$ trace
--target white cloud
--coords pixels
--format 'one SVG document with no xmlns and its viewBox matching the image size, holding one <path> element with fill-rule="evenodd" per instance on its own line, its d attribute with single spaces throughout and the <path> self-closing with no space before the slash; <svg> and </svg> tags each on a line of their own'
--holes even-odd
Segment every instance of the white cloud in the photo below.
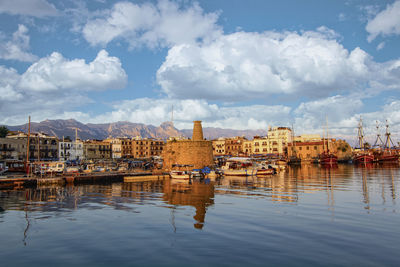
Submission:
<svg viewBox="0 0 400 267">
<path fill-rule="evenodd" d="M 372 20 L 370 20 L 366 26 L 366 30 L 369 34 L 368 39 L 369 42 L 373 41 L 378 35 L 386 36 L 393 35 L 400 35 L 400 1 L 397 1 L 392 4 L 387 6 L 386 9 L 377 14 Z"/>
<path fill-rule="evenodd" d="M 38 17 L 57 16 L 58 12 L 54 5 L 49 3 L 45 0 L 2 0 L 0 3 L 0 13 L 7 13 L 13 15 L 26 15 L 31 16 Z"/>
<path fill-rule="evenodd" d="M 93 61 L 87 64 L 83 59 L 66 60 L 60 53 L 55 53 L 33 64 L 21 75 L 14 69 L 0 66 L 0 122 L 7 124 L 18 124 L 26 121 L 26 116 L 29 114 L 39 120 L 40 119 L 59 117 L 69 112 L 75 108 L 91 103 L 91 99 L 87 96 L 87 90 L 103 90 L 117 88 L 121 88 L 125 86 L 127 77 L 118 58 L 110 57 L 105 50 L 101 50 Z"/>
<path fill-rule="evenodd" d="M 0 66 L 0 104 L 4 105 L 3 101 L 13 101 L 18 100 L 22 98 L 22 95 L 15 90 L 15 86 L 19 80 L 19 76 L 16 70 L 11 68 L 7 68 L 3 66 Z"/>
<path fill-rule="evenodd" d="M 378 50 L 378 51 L 383 49 L 385 45 L 385 42 L 380 42 L 382 43 L 379 43 L 376 49 Z"/>
<path fill-rule="evenodd" d="M 0 59 L 11 60 L 17 60 L 26 62 L 30 62 L 37 61 L 38 57 L 28 52 L 27 52 L 30 48 L 29 44 L 30 38 L 28 34 L 28 29 L 23 25 L 19 25 L 17 31 L 13 33 L 12 39 L 7 41 L 5 38 L 0 38 Z"/>
<path fill-rule="evenodd" d="M 203 120 L 206 127 L 217 127 L 235 129 L 266 129 L 268 125 L 280 125 L 280 123 L 287 123 L 289 119 L 291 108 L 280 105 L 269 106 L 265 105 L 235 106 L 220 106 L 216 104 L 211 104 L 204 100 L 190 100 L 162 99 L 140 98 L 141 99 L 127 100 L 113 106 L 113 111 L 97 116 L 92 117 L 89 121 L 96 123 L 105 122 L 128 121 L 140 123 L 158 125 L 163 122 L 171 120 L 172 106 L 174 111 L 174 125 L 181 129 L 192 127 L 192 121 L 197 120 Z M 81 113 L 80 117 L 84 118 Z"/>
<path fill-rule="evenodd" d="M 200 39 L 209 39 L 221 33 L 220 27 L 216 25 L 218 14 L 214 13 L 204 14 L 200 6 L 196 3 L 186 7 L 181 7 L 176 3 L 165 0 L 160 0 L 156 5 L 149 3 L 145 3 L 140 5 L 127 2 L 120 2 L 114 5 L 112 9 L 101 12 L 97 18 L 89 20 L 83 28 L 83 37 L 92 45 L 105 45 L 115 39 L 121 39 L 126 41 L 133 47 L 144 44 L 153 48 L 159 46 L 168 46 L 180 43 L 193 43 Z"/>
<path fill-rule="evenodd" d="M 327 118 L 332 127 L 341 128 L 354 127 L 353 121 L 348 122 L 348 118 L 360 111 L 363 106 L 363 102 L 354 96 L 347 96 L 335 95 L 337 96 L 328 97 L 323 99 L 302 103 L 295 109 L 294 113 L 296 117 L 296 124 L 301 126 L 302 131 L 305 131 L 313 129 L 322 129 L 326 124 L 325 120 Z"/>
<path fill-rule="evenodd" d="M 186 44 L 176 45 L 170 49 L 165 61 L 157 72 L 157 81 L 166 94 L 174 98 L 193 98 L 231 100 L 235 100 L 267 98 L 273 95 L 293 95 L 300 94 L 307 97 L 324 97 L 336 92 L 350 88 L 355 88 L 368 79 L 370 56 L 358 47 L 350 52 L 336 41 L 337 33 L 325 27 L 320 27 L 317 31 L 304 33 L 288 32 L 281 33 L 271 32 L 257 33 L 239 32 L 221 36 L 214 41 L 206 44 Z"/>
<path fill-rule="evenodd" d="M 61 54 L 54 52 L 49 56 L 41 59 L 29 67 L 22 76 L 18 86 L 26 90 L 39 91 L 53 91 L 70 89 L 71 90 L 100 90 L 120 88 L 126 86 L 127 76 L 121 65 L 120 59 L 114 57 L 110 57 L 105 50 L 101 50 L 93 61 L 88 64 L 82 59 L 66 60 Z"/>
</svg>

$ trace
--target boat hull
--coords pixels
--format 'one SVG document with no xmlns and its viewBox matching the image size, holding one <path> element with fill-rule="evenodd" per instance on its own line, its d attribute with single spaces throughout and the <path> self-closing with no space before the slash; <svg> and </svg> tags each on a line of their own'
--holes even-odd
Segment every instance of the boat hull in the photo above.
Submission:
<svg viewBox="0 0 400 267">
<path fill-rule="evenodd" d="M 337 156 L 336 156 L 332 154 L 322 154 L 321 158 L 320 159 L 320 163 L 324 165 L 333 165 L 337 164 Z"/>
<path fill-rule="evenodd" d="M 225 170 L 224 171 L 224 175 L 231 176 L 252 176 L 256 174 L 256 170 L 252 169 L 248 170 L 250 169 L 234 170 L 227 169 Z"/>
<path fill-rule="evenodd" d="M 257 169 L 256 175 L 259 176 L 266 176 L 273 175 L 277 172 L 273 169 L 259 169 L 258 171 Z"/>
<path fill-rule="evenodd" d="M 374 156 L 369 154 L 359 154 L 361 155 L 356 155 L 354 158 L 354 162 L 358 164 L 371 163 L 374 161 Z"/>
</svg>

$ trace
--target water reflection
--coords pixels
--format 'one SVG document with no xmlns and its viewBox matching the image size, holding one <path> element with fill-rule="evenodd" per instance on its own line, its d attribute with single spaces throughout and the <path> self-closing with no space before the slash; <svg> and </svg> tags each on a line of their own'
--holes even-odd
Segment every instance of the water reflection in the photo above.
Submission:
<svg viewBox="0 0 400 267">
<path fill-rule="evenodd" d="M 214 183 L 208 180 L 202 181 L 188 181 L 170 180 L 166 180 L 164 184 L 163 196 L 163 200 L 172 205 L 177 206 L 191 206 L 195 207 L 196 211 L 193 217 L 195 220 L 194 227 L 197 229 L 202 229 L 204 224 L 207 207 L 214 204 Z"/>
<path fill-rule="evenodd" d="M 313 165 L 305 165 L 288 168 L 286 171 L 270 177 L 231 177 L 227 176 L 213 181 L 194 181 L 182 183 L 171 180 L 149 181 L 137 183 L 119 183 L 103 185 L 91 185 L 75 186 L 71 185 L 64 187 L 52 186 L 14 190 L 6 190 L 0 191 L 0 218 L 10 210 L 52 212 L 52 216 L 62 213 L 64 214 L 79 209 L 101 209 L 105 207 L 132 212 L 137 212 L 137 204 L 158 205 L 170 208 L 189 206 L 194 207 L 196 211 L 193 217 L 195 229 L 203 229 L 207 208 L 214 204 L 215 195 L 233 195 L 241 197 L 260 198 L 275 202 L 295 204 L 310 193 L 322 192 L 326 194 L 328 208 L 333 209 L 338 193 L 350 191 L 354 194 L 361 193 L 361 201 L 367 210 L 371 209 L 371 202 L 376 203 L 379 198 L 384 206 L 389 198 L 394 206 L 396 195 L 396 187 L 399 181 L 399 170 L 398 165 L 378 165 L 369 164 L 353 166 L 340 164 L 330 167 L 320 167 Z M 39 215 L 35 215 L 37 219 L 44 218 Z"/>
</svg>

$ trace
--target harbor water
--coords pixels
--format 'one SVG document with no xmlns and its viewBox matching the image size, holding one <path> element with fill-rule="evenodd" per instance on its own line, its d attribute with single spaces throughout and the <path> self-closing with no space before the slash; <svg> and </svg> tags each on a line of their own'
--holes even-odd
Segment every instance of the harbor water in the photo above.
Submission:
<svg viewBox="0 0 400 267">
<path fill-rule="evenodd" d="M 278 265 L 293 266 L 311 265 L 316 266 L 400 266 L 400 208 L 399 201 L 400 173 L 399 166 L 359 166 L 340 164 L 336 167 L 326 168 L 316 165 L 305 165 L 297 167 L 288 167 L 286 171 L 267 177 L 223 177 L 219 179 L 185 182 L 168 180 L 73 186 L 50 186 L 0 191 L 0 257 L 2 266 L 150 266 L 154 265 L 171 266 L 236 266 L 251 265 L 274 266 Z"/>
</svg>

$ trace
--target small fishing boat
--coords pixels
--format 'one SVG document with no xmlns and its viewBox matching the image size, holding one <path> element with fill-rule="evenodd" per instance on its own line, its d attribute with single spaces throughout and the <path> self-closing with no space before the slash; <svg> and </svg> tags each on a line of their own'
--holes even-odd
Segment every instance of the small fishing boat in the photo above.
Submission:
<svg viewBox="0 0 400 267">
<path fill-rule="evenodd" d="M 253 164 L 249 158 L 231 158 L 226 161 L 226 162 L 224 166 L 222 166 L 221 171 L 227 176 L 251 176 L 255 175 L 257 171 L 255 166 Z"/>
<path fill-rule="evenodd" d="M 175 179 L 188 180 L 192 177 L 192 173 L 189 171 L 172 170 L 169 174 L 170 174 L 171 179 Z"/>
</svg>

